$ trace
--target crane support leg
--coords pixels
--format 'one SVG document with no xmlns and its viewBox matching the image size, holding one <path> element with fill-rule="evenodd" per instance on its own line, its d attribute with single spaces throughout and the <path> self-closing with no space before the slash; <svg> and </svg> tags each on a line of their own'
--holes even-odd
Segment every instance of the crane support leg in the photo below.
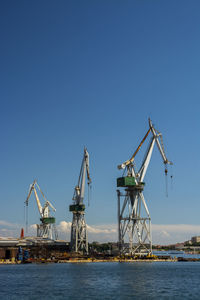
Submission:
<svg viewBox="0 0 200 300">
<path fill-rule="evenodd" d="M 143 255 L 152 254 L 152 248 L 151 225 L 151 220 L 149 212 L 142 192 L 138 187 L 130 187 L 125 190 L 125 194 L 123 194 L 117 189 L 118 199 L 118 230 L 119 242 L 118 240 L 119 250 L 120 254 Z"/>
</svg>

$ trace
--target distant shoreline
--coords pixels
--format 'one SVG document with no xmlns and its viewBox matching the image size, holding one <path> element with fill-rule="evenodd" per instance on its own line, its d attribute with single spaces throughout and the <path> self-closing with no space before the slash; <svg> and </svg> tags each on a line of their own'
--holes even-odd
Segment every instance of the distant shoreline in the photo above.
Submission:
<svg viewBox="0 0 200 300">
<path fill-rule="evenodd" d="M 119 263 L 123 263 L 146 262 L 174 262 L 178 260 L 175 258 L 170 258 L 168 259 L 113 259 L 109 260 L 101 259 L 85 259 L 67 260 L 62 260 L 54 261 L 46 260 L 42 260 L 27 262 L 23 263 L 23 262 L 6 261 L 2 261 L 1 260 L 0 265 L 5 265 L 5 264 L 9 265 L 20 264 L 18 265 L 24 264 L 22 265 L 33 264 L 51 264 L 56 263 L 54 264 L 70 263 L 74 264 L 75 263 L 100 263 L 104 262 L 107 263 L 114 262 Z"/>
</svg>

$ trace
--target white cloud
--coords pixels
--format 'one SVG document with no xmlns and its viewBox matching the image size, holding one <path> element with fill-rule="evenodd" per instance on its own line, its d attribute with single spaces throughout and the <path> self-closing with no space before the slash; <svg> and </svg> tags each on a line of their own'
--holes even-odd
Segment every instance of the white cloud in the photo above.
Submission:
<svg viewBox="0 0 200 300">
<path fill-rule="evenodd" d="M 168 225 L 158 224 L 153 224 L 152 227 L 152 231 L 153 243 L 156 244 L 171 244 L 179 242 L 183 242 L 187 240 L 190 240 L 192 236 L 199 235 L 200 235 L 200 225 L 180 224 L 172 224 Z"/>
<path fill-rule="evenodd" d="M 153 224 L 152 227 L 152 238 L 154 244 L 171 244 L 185 241 L 191 239 L 191 237 L 196 235 L 200 235 L 200 225 L 180 224 L 173 225 Z M 118 235 L 117 224 L 104 224 L 102 225 L 87 225 L 88 233 L 88 238 L 90 242 L 95 241 L 103 242 L 114 241 L 118 241 Z M 60 238 L 64 238 L 70 241 L 71 222 L 62 221 L 57 227 Z"/>
<path fill-rule="evenodd" d="M 96 241 L 102 242 L 107 241 L 116 241 L 117 239 L 117 231 L 116 227 L 118 227 L 114 224 L 110 225 L 87 225 L 88 237 L 89 241 L 91 242 L 95 240 Z M 71 222 L 61 221 L 57 227 L 59 238 L 64 239 L 70 240 L 71 224 Z"/>
<path fill-rule="evenodd" d="M 0 220 L 0 227 L 3 226 L 8 227 L 12 227 L 15 225 L 12 223 L 10 223 L 6 221 L 2 220 Z"/>
<path fill-rule="evenodd" d="M 95 225 L 97 226 L 93 225 L 91 226 L 87 225 L 88 232 L 94 233 L 96 234 L 100 234 L 102 233 L 107 234 L 111 234 L 116 233 L 116 226 L 115 224 L 113 225 Z"/>
<path fill-rule="evenodd" d="M 28 227 L 31 229 L 36 230 L 37 229 L 37 225 L 35 224 L 33 224 Z"/>
<path fill-rule="evenodd" d="M 170 234 L 164 230 L 161 232 L 162 235 L 166 237 L 170 237 Z"/>
<path fill-rule="evenodd" d="M 12 237 L 16 238 L 20 237 L 21 233 L 21 229 L 25 226 L 23 225 L 14 223 L 10 223 L 3 220 L 0 220 L 0 237 Z M 33 225 L 28 226 L 28 235 L 35 235 L 36 233 L 36 224 L 31 224 Z"/>
<path fill-rule="evenodd" d="M 180 224 L 172 224 L 168 225 L 158 224 L 152 224 L 152 234 L 153 244 L 171 244 L 188 240 L 190 240 L 192 236 L 200 235 L 200 225 Z M 88 234 L 88 238 L 90 242 L 94 241 L 105 242 L 111 241 L 116 242 L 118 239 L 118 235 L 117 224 L 104 224 L 100 225 L 87 225 Z M 2 220 L 0 220 L 0 237 L 20 237 L 21 228 L 25 226 L 18 224 L 10 223 Z M 70 239 L 71 226 L 71 222 L 61 221 L 57 226 L 59 238 L 69 241 Z M 36 236 L 36 223 L 28 226 L 28 235 Z"/>
<path fill-rule="evenodd" d="M 58 234 L 58 238 L 61 239 L 65 240 L 70 241 L 71 224 L 71 222 L 62 221 L 59 223 L 60 224 L 56 226 Z"/>
<path fill-rule="evenodd" d="M 57 230 L 61 232 L 65 232 L 69 233 L 71 230 L 71 222 L 61 221 L 59 225 L 57 225 Z"/>
<path fill-rule="evenodd" d="M 0 220 L 0 237 L 15 237 L 20 235 L 20 228 L 18 224 L 11 223 L 3 220 Z"/>
<path fill-rule="evenodd" d="M 109 224 L 105 225 L 95 225 L 87 226 L 88 232 L 88 238 L 90 242 L 94 241 L 105 242 L 116 242 L 117 240 L 117 225 L 115 224 Z"/>
</svg>

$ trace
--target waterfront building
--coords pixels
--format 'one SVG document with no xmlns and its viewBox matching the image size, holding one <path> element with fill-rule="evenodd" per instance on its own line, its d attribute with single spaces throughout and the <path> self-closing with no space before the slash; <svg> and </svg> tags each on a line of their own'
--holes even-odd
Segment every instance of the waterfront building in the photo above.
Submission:
<svg viewBox="0 0 200 300">
<path fill-rule="evenodd" d="M 191 238 L 192 244 L 199 243 L 200 243 L 200 236 L 195 236 Z"/>
</svg>

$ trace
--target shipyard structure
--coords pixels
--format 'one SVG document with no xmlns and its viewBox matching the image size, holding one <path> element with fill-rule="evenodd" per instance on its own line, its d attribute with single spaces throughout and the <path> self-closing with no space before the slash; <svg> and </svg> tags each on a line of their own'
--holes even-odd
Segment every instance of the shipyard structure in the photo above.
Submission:
<svg viewBox="0 0 200 300">
<path fill-rule="evenodd" d="M 70 242 L 59 240 L 55 223 L 55 217 L 52 215 L 56 210 L 50 201 L 47 200 L 36 180 L 31 183 L 25 203 L 26 211 L 26 236 L 28 232 L 28 208 L 32 193 L 35 198 L 39 214 L 40 222 L 37 226 L 37 237 L 24 237 L 23 229 L 19 239 L 7 239 L 0 238 L 0 259 L 8 260 L 27 261 L 30 256 L 32 260 L 43 259 L 49 259 L 52 261 L 60 257 L 70 259 L 74 257 L 84 257 L 88 258 L 104 254 L 112 256 L 125 257 L 144 257 L 153 258 L 152 249 L 151 218 L 143 192 L 145 185 L 144 179 L 150 162 L 154 146 L 156 145 L 161 155 L 165 168 L 165 174 L 167 177 L 168 171 L 167 166 L 173 164 L 167 158 L 165 153 L 162 135 L 153 125 L 149 118 L 149 127 L 144 137 L 130 159 L 127 160 L 118 166 L 118 170 L 123 170 L 123 174 L 117 180 L 117 193 L 118 203 L 117 207 L 118 213 L 118 242 L 114 244 L 110 243 L 103 246 L 93 243 L 89 247 L 88 242 L 87 227 L 85 217 L 85 207 L 84 200 L 86 180 L 89 189 L 91 186 L 91 181 L 89 169 L 89 153 L 85 147 L 77 184 L 74 189 L 74 193 L 72 199 L 73 203 L 69 205 L 69 211 L 72 212 L 71 237 Z M 150 138 L 143 161 L 137 170 L 135 160 L 137 154 L 149 136 Z M 103 252 L 106 248 L 107 253 Z"/>
</svg>

